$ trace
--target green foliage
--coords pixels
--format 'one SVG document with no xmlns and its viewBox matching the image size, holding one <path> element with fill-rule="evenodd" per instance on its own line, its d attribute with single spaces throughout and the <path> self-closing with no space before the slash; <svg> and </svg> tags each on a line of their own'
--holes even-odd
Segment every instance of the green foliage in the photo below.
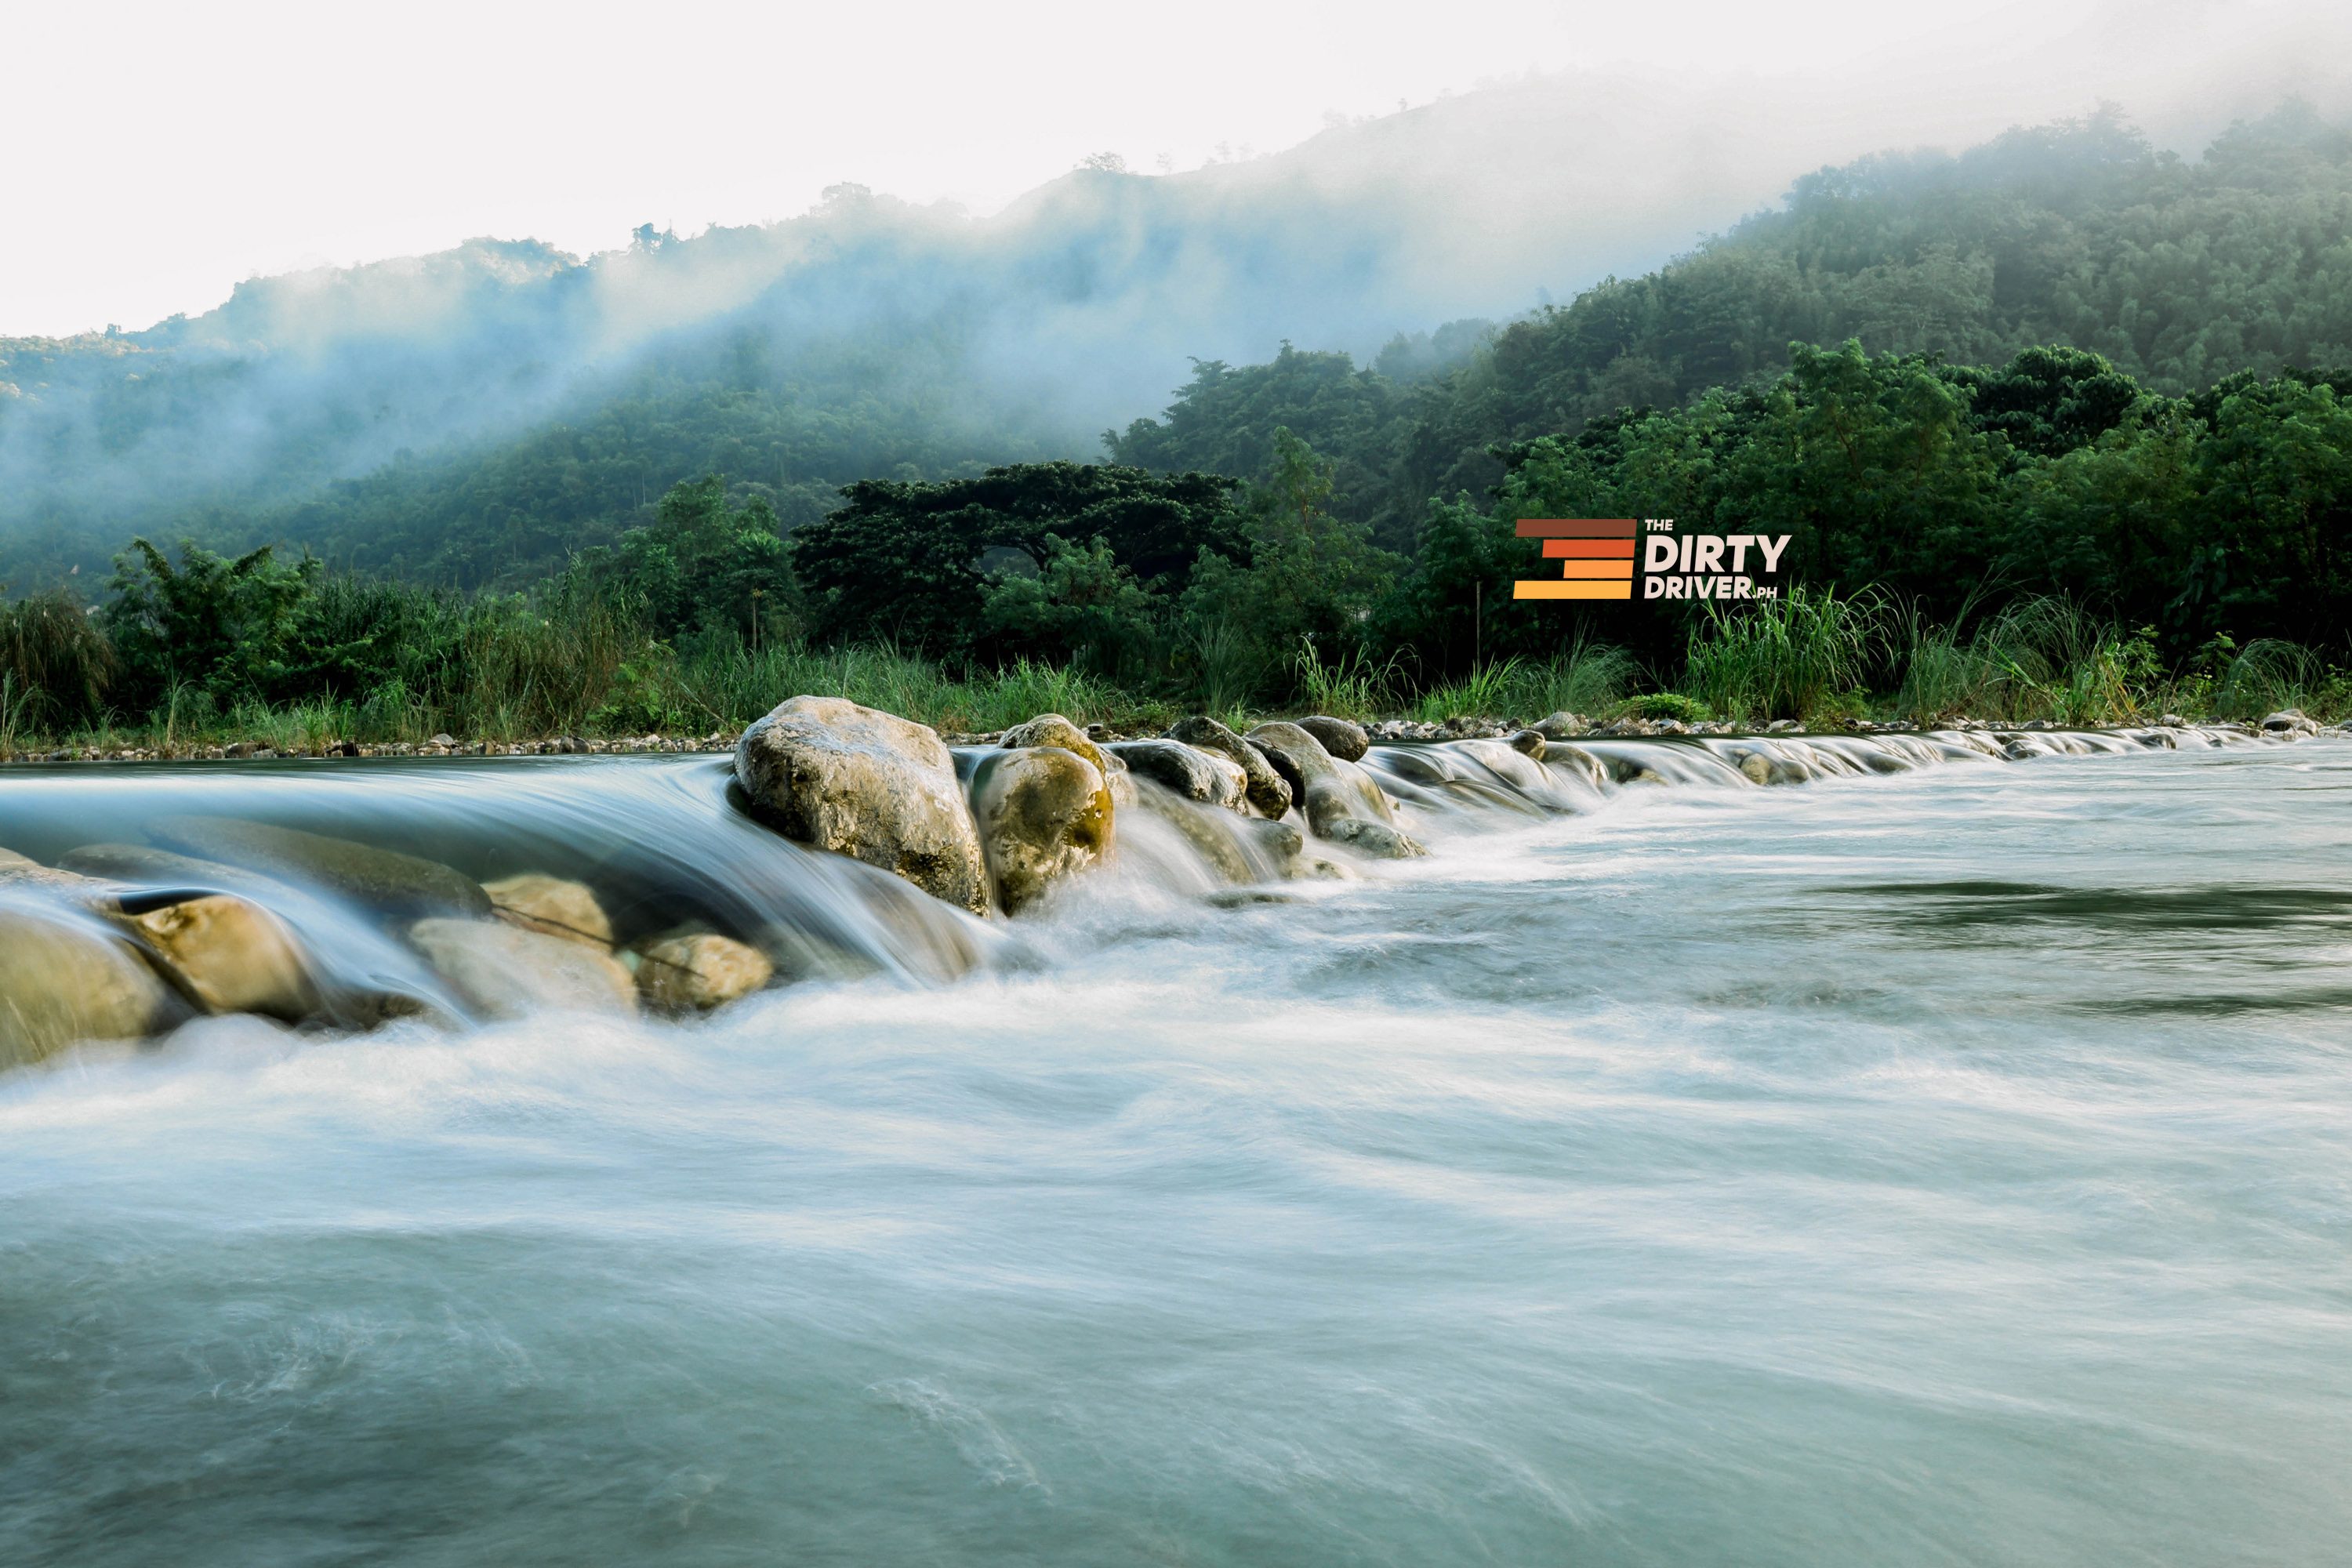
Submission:
<svg viewBox="0 0 2352 1568">
<path fill-rule="evenodd" d="M 1401 561 L 1370 542 L 1369 527 L 1336 515 L 1328 507 L 1335 487 L 1333 466 L 1286 428 L 1276 430 L 1269 479 L 1245 485 L 1243 504 L 1246 541 L 1231 554 L 1202 549 L 1181 606 L 1196 647 L 1215 638 L 1230 664 L 1231 695 L 1238 701 L 1280 679 L 1301 643 L 1311 646 L 1318 661 L 1344 661 L 1365 639 L 1372 612 L 1393 585 Z"/>
<path fill-rule="evenodd" d="M 715 473 L 697 481 L 681 481 L 662 496 L 652 525 L 627 531 L 609 553 L 599 552 L 583 563 L 587 579 L 637 607 L 648 629 L 662 638 L 725 626 L 755 642 L 762 631 L 789 639 L 799 632 L 796 583 L 774 509 L 764 496 L 754 494 L 740 506 L 730 506 L 726 479 Z"/>
<path fill-rule="evenodd" d="M 0 726 L 13 732 L 38 721 L 68 723 L 88 720 L 102 710 L 103 699 L 120 673 L 121 661 L 108 637 L 81 605 L 61 589 L 0 605 Z"/>
<path fill-rule="evenodd" d="M 1184 591 L 1200 552 L 1242 549 L 1230 505 L 1231 481 L 1210 473 L 1154 476 L 1139 468 L 1056 462 L 992 468 L 978 479 L 940 482 L 862 480 L 843 488 L 848 504 L 793 534 L 792 555 L 807 592 L 815 634 L 828 641 L 889 641 L 954 660 L 998 651 L 984 645 L 992 552 L 1009 552 L 1041 574 L 1053 555 L 1048 542 L 1103 541 L 1113 562 L 1147 593 L 1172 596 Z"/>
<path fill-rule="evenodd" d="M 1298 697 L 1303 706 L 1318 713 L 1353 720 L 1371 719 L 1393 703 L 1399 684 L 1394 664 L 1377 668 L 1360 647 L 1344 649 L 1336 659 L 1325 661 L 1311 640 L 1303 637 L 1293 662 Z"/>
<path fill-rule="evenodd" d="M 1417 717 L 1424 721 L 1441 722 L 1458 718 L 1495 719 L 1503 716 L 1520 676 L 1523 662 L 1516 657 L 1496 663 L 1477 663 L 1462 679 L 1432 687 L 1422 693 L 1416 709 Z"/>
<path fill-rule="evenodd" d="M 148 541 L 137 538 L 117 561 L 110 597 L 101 619 L 126 669 L 131 696 L 152 698 L 181 684 L 193 685 L 218 700 L 279 694 L 298 668 L 292 654 L 298 620 L 322 567 L 313 557 L 285 563 L 267 545 L 232 560 L 184 542 L 176 568 Z"/>
<path fill-rule="evenodd" d="M 1399 506 L 1391 473 L 1412 431 L 1414 401 L 1386 374 L 1356 367 L 1349 353 L 1301 352 L 1286 342 L 1272 362 L 1236 369 L 1221 361 L 1193 361 L 1193 377 L 1160 419 L 1137 419 L 1123 432 L 1105 431 L 1103 442 L 1115 461 L 1163 471 L 1207 470 L 1271 483 L 1283 458 L 1282 433 L 1307 443 L 1329 458 L 1333 486 L 1325 504 L 1345 522 L 1366 526 L 1376 542 L 1394 551 L 1409 547 L 1412 511 Z M 1383 355 L 1397 363 L 1412 356 L 1409 345 L 1403 356 Z"/>
<path fill-rule="evenodd" d="M 1692 631 L 1683 679 L 1685 689 L 1716 712 L 1749 720 L 1807 719 L 1832 709 L 1847 693 L 1864 687 L 1882 650 L 1881 597 L 1841 598 L 1833 589 L 1811 590 L 1800 584 L 1780 599 L 1750 601 L 1726 608 L 1714 600 L 1706 602 L 1704 617 Z"/>
<path fill-rule="evenodd" d="M 1675 692 L 1656 692 L 1633 698 L 1623 706 L 1628 714 L 1647 720 L 1671 720 L 1687 723 L 1709 722 L 1714 717 L 1714 711 L 1705 703 L 1685 694 Z"/>
<path fill-rule="evenodd" d="M 1098 536 L 1081 547 L 1051 534 L 1045 539 L 1045 559 L 1033 574 L 1003 570 L 991 575 L 981 616 L 993 646 L 1019 658 L 1036 658 L 1059 664 L 1078 663 L 1109 676 L 1149 669 L 1172 612 L 1170 599 L 1144 590 L 1130 570 L 1114 558 L 1108 542 Z"/>
</svg>

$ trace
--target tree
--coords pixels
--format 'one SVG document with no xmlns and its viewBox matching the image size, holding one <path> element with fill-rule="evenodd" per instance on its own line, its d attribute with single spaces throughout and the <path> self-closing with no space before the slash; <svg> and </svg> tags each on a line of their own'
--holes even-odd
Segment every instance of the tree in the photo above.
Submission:
<svg viewBox="0 0 2352 1568">
<path fill-rule="evenodd" d="M 848 504 L 794 533 L 792 551 L 821 635 L 844 640 L 887 639 L 950 658 L 989 654 L 985 605 L 996 571 L 1038 573 L 1056 558 L 1054 546 L 1097 541 L 1145 593 L 1172 597 L 1184 592 L 1202 550 L 1246 553 L 1247 542 L 1232 504 L 1233 479 L 1212 474 L 1154 475 L 1137 468 L 1055 462 L 992 468 L 977 479 L 943 481 L 863 480 L 842 489 Z"/>
<path fill-rule="evenodd" d="M 714 473 L 696 481 L 680 481 L 661 497 L 654 524 L 625 532 L 608 558 L 593 558 L 587 565 L 591 577 L 618 591 L 646 619 L 649 630 L 665 638 L 691 631 L 727 628 L 751 641 L 756 618 L 764 616 L 789 617 L 797 600 L 796 581 L 774 510 L 764 496 L 754 494 L 740 506 L 730 506 L 726 479 Z"/>
<path fill-rule="evenodd" d="M 283 562 L 268 545 L 231 560 L 184 542 L 177 567 L 142 537 L 120 556 L 101 619 L 126 668 L 125 696 L 151 702 L 182 682 L 201 688 L 218 700 L 279 695 L 297 668 L 290 657 L 302 608 L 322 567 L 314 557 Z"/>
</svg>

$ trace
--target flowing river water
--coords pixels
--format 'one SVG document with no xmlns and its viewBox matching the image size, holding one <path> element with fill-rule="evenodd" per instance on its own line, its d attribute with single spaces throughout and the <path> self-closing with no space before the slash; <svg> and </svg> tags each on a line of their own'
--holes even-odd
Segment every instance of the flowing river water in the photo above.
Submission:
<svg viewBox="0 0 2352 1568">
<path fill-rule="evenodd" d="M 1422 827 L 1433 854 L 1347 879 L 1221 896 L 1151 831 L 1039 918 L 986 925 L 908 912 L 895 889 L 730 817 L 710 759 L 375 767 L 346 786 L 300 770 L 56 772 L 2 780 L 8 847 L 46 860 L 143 813 L 256 809 L 328 832 L 400 803 L 400 846 L 493 872 L 593 868 L 661 920 L 681 900 L 799 933 L 805 976 L 692 1026 L 574 1016 L 305 1035 L 236 1017 L 0 1077 L 0 1559 L 14 1564 L 626 1563 L 1543 1564 L 2320 1563 L 2352 1538 L 2352 742 L 2321 741 L 1949 765 L 1780 788 L 1632 785 L 1580 815 Z M 354 937 L 351 967 L 398 968 Z"/>
</svg>

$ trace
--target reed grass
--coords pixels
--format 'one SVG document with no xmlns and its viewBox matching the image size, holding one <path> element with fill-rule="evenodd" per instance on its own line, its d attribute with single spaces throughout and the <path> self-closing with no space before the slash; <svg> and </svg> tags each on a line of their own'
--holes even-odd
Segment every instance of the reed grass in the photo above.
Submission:
<svg viewBox="0 0 2352 1568">
<path fill-rule="evenodd" d="M 1853 708 L 1885 645 L 1886 602 L 1875 594 L 1841 598 L 1833 589 L 1815 591 L 1800 584 L 1780 599 L 1749 601 L 1727 609 L 1712 601 L 1688 640 L 1682 690 L 1726 718 L 1749 720 L 1809 719 Z"/>
</svg>

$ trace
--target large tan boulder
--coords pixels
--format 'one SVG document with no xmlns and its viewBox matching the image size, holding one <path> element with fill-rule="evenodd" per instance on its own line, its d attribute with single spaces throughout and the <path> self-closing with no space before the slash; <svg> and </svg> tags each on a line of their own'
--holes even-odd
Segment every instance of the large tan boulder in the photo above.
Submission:
<svg viewBox="0 0 2352 1568">
<path fill-rule="evenodd" d="M 1314 736 L 1295 723 L 1276 722 L 1256 726 L 1246 738 L 1295 777 L 1302 816 L 1317 837 L 1347 845 L 1365 854 L 1391 858 L 1414 858 L 1426 852 L 1399 828 L 1390 802 L 1377 781 L 1357 763 L 1332 757 Z"/>
<path fill-rule="evenodd" d="M 188 1010 L 125 940 L 82 912 L 30 900 L 0 902 L 0 1068 L 33 1064 L 79 1041 L 136 1038 L 172 1026 L 186 1016 Z"/>
<path fill-rule="evenodd" d="M 573 940 L 609 952 L 614 940 L 610 920 L 593 890 L 583 883 L 533 872 L 509 877 L 482 885 L 497 913 L 510 923 L 544 934 Z"/>
<path fill-rule="evenodd" d="M 184 991 L 212 1013 L 257 1013 L 295 1023 L 320 1010 L 320 996 L 303 948 L 285 921 L 258 905 L 230 894 L 213 894 L 184 900 L 139 915 L 129 923 L 177 975 Z"/>
<path fill-rule="evenodd" d="M 1180 721 L 1168 731 L 1166 738 L 1227 759 L 1244 771 L 1247 803 L 1269 818 L 1279 818 L 1291 807 L 1295 797 L 1291 787 L 1279 774 L 1263 752 L 1214 718 L 1200 715 Z"/>
<path fill-rule="evenodd" d="M 1034 902 L 1055 883 L 1099 863 L 1111 852 L 1114 826 L 1113 809 L 1101 770 L 1085 757 L 1057 746 L 992 752 L 978 761 L 969 784 L 971 809 L 1000 907 L 1010 915 Z"/>
<path fill-rule="evenodd" d="M 1118 806 L 1132 803 L 1132 788 L 1126 763 L 1096 745 L 1074 722 L 1059 713 L 1046 713 L 1004 732 L 999 741 L 1000 749 L 1010 750 L 1055 747 L 1074 752 L 1094 765 L 1103 776 L 1102 809 L 1107 821 Z"/>
<path fill-rule="evenodd" d="M 982 914 L 988 909 L 988 878 L 978 836 L 957 781 L 951 754 L 931 729 L 840 699 L 797 697 L 781 705 L 746 731 L 736 749 L 735 773 L 754 811 L 791 838 L 889 870 L 946 901 Z"/>
<path fill-rule="evenodd" d="M 419 921 L 410 928 L 410 940 L 451 989 L 476 1012 L 494 1017 L 519 1016 L 542 1008 L 634 1013 L 637 1005 L 636 984 L 627 969 L 613 957 L 576 940 L 541 933 L 499 921 L 434 918 Z"/>
<path fill-rule="evenodd" d="M 774 973 L 773 963 L 757 948 L 718 933 L 701 932 L 669 936 L 640 948 L 635 981 L 646 1004 L 667 1012 L 709 1011 L 765 987 Z"/>
</svg>

